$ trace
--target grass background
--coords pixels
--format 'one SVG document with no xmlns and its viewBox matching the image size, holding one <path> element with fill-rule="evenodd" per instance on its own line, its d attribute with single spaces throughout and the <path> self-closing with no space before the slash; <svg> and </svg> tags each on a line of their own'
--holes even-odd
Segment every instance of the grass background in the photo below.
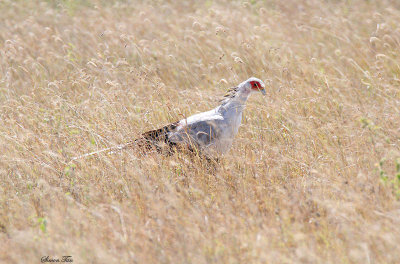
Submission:
<svg viewBox="0 0 400 264">
<path fill-rule="evenodd" d="M 71 254 L 75 263 L 398 263 L 400 256 L 400 88 L 400 4 L 396 1 L 362 1 L 273 0 L 244 2 L 238 1 L 22 1 L 2 0 L 0 7 L 0 263 L 39 263 L 42 256 L 60 257 Z M 165 157 L 154 155 L 143 158 L 130 151 L 115 155 L 103 155 L 68 164 L 70 157 L 128 141 L 149 130 L 216 106 L 227 88 L 234 86 L 251 76 L 264 80 L 267 85 L 267 97 L 253 96 L 249 99 L 242 126 L 233 148 L 222 160 L 216 171 L 200 161 L 189 162 L 182 156 Z"/>
</svg>

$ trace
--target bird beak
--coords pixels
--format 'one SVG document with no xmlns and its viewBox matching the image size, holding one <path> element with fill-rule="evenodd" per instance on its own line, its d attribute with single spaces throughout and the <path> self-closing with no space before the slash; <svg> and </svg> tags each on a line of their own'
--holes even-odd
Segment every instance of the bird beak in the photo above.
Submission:
<svg viewBox="0 0 400 264">
<path fill-rule="evenodd" d="M 263 89 L 260 89 L 260 90 L 263 95 L 267 95 L 266 94 L 265 88 L 261 88 Z"/>
</svg>

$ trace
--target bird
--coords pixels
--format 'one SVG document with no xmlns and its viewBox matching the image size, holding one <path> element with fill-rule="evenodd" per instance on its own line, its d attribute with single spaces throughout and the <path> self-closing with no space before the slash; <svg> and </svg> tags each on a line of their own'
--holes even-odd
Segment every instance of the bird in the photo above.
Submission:
<svg viewBox="0 0 400 264">
<path fill-rule="evenodd" d="M 218 106 L 211 110 L 193 115 L 157 129 L 145 132 L 140 137 L 125 144 L 89 153 L 73 158 L 72 160 L 94 155 L 103 152 L 114 153 L 118 151 L 132 147 L 137 147 L 143 153 L 154 152 L 163 153 L 169 155 L 182 150 L 187 150 L 209 157 L 217 157 L 223 155 L 229 151 L 238 132 L 241 122 L 246 103 L 250 95 L 256 92 L 260 92 L 266 96 L 265 83 L 258 78 L 252 77 L 234 87 L 229 89 Z"/>
</svg>

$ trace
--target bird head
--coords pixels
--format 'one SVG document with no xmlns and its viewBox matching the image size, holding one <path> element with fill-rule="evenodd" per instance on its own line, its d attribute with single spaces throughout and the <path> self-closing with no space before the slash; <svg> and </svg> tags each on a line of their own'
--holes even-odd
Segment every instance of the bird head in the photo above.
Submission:
<svg viewBox="0 0 400 264">
<path fill-rule="evenodd" d="M 250 93 L 253 92 L 260 92 L 264 95 L 266 95 L 265 86 L 264 82 L 257 78 L 253 77 L 251 77 L 240 85 L 242 88 Z"/>
</svg>

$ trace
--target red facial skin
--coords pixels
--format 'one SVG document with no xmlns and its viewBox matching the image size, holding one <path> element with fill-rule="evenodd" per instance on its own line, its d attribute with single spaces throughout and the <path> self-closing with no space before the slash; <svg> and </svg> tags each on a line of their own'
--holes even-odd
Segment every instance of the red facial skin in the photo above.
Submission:
<svg viewBox="0 0 400 264">
<path fill-rule="evenodd" d="M 262 87 L 260 83 L 256 81 L 251 81 L 250 83 L 253 90 L 258 90 L 262 89 Z"/>
</svg>

